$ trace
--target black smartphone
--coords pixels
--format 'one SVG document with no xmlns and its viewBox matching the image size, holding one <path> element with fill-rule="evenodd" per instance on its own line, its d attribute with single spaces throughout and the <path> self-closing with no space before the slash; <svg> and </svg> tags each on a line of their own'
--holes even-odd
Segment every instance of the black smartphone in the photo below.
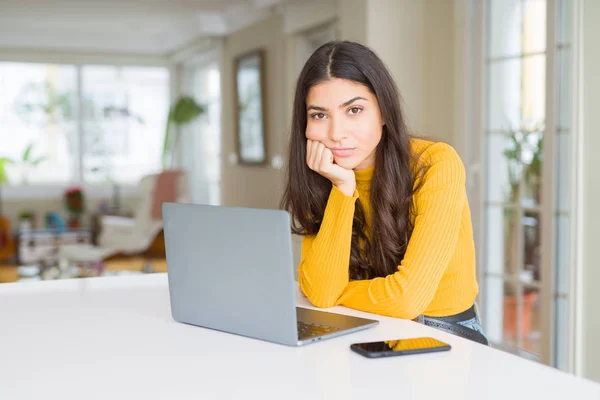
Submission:
<svg viewBox="0 0 600 400">
<path fill-rule="evenodd" d="M 446 351 L 451 349 L 451 345 L 430 337 L 420 337 L 418 338 L 412 338 L 386 341 L 365 343 L 352 344 L 350 349 L 361 355 L 370 358 L 375 358 L 426 353 Z"/>
</svg>

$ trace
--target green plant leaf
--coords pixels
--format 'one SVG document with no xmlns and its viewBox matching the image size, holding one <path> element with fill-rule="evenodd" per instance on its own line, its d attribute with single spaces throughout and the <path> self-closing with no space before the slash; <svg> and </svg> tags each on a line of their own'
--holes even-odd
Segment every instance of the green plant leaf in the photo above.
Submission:
<svg viewBox="0 0 600 400">
<path fill-rule="evenodd" d="M 40 157 L 31 161 L 31 163 L 33 166 L 37 166 L 42 162 L 46 160 L 48 158 L 45 156 L 41 156 L 43 157 Z"/>
<path fill-rule="evenodd" d="M 173 122 L 177 125 L 183 125 L 188 123 L 192 121 L 205 111 L 204 107 L 200 105 L 192 98 L 188 96 L 184 96 L 179 98 L 173 108 L 172 117 Z"/>
<path fill-rule="evenodd" d="M 167 119 L 167 123 L 163 146 L 162 160 L 163 170 L 168 167 L 167 163 L 172 160 L 168 159 L 172 156 L 172 150 L 171 146 L 176 146 L 179 140 L 179 132 L 175 130 L 173 138 L 172 129 L 174 125 L 178 127 L 189 123 L 205 112 L 205 107 L 199 104 L 190 96 L 181 96 L 171 108 Z"/>
<path fill-rule="evenodd" d="M 15 164 L 13 160 L 7 157 L 0 157 L 0 185 L 5 184 L 9 182 L 8 176 L 6 170 L 6 165 L 13 164 Z"/>
<path fill-rule="evenodd" d="M 163 169 L 166 169 L 168 160 L 167 159 L 169 154 L 170 140 L 170 132 L 172 124 L 172 112 L 169 112 L 168 119 L 167 117 L 167 122 L 165 134 L 163 145 L 163 149 L 161 157 L 162 159 L 162 165 Z"/>
<path fill-rule="evenodd" d="M 27 161 L 30 159 L 32 148 L 33 150 L 33 143 L 32 143 L 28 145 L 25 150 L 22 157 L 22 160 L 26 162 Z"/>
</svg>

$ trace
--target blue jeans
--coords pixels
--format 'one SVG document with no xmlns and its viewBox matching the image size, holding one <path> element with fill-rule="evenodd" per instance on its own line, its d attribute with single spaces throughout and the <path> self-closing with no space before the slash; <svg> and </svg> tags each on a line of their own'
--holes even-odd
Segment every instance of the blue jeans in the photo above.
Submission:
<svg viewBox="0 0 600 400">
<path fill-rule="evenodd" d="M 476 317 L 465 321 L 457 322 L 458 324 L 471 329 L 487 337 L 482 327 L 478 317 Z M 490 344 L 488 339 L 488 346 L 492 347 L 491 346 L 491 342 Z"/>
<path fill-rule="evenodd" d="M 482 334 L 485 335 L 485 334 L 478 318 L 477 317 L 464 321 L 456 322 L 460 325 L 464 326 Z"/>
<path fill-rule="evenodd" d="M 476 316 L 473 318 L 463 321 L 456 322 L 456 324 L 458 324 L 465 327 L 473 330 L 483 335 L 484 336 L 486 336 L 481 324 L 479 317 L 479 311 L 476 303 L 475 305 L 475 312 Z M 423 322 L 422 316 L 418 316 L 416 320 L 418 322 Z"/>
</svg>

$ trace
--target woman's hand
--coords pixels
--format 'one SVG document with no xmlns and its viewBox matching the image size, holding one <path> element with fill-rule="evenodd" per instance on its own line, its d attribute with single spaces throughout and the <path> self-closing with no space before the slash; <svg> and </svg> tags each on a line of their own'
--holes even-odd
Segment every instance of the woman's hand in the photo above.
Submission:
<svg viewBox="0 0 600 400">
<path fill-rule="evenodd" d="M 309 168 L 328 179 L 343 193 L 347 196 L 353 196 L 356 186 L 356 181 L 354 171 L 343 168 L 335 163 L 333 154 L 330 149 L 326 147 L 323 143 L 317 141 L 307 140 L 307 157 L 306 161 Z"/>
</svg>

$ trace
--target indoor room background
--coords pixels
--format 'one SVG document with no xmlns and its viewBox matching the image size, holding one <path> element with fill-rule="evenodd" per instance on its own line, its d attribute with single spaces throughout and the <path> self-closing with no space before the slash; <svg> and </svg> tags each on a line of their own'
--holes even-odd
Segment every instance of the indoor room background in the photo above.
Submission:
<svg viewBox="0 0 600 400">
<path fill-rule="evenodd" d="M 599 234 L 600 169 L 597 165 L 600 127 L 600 1 L 594 0 L 122 0 L 87 1 L 0 0 L 0 257 L 0 282 L 166 272 L 160 215 L 153 208 L 158 187 L 175 187 L 172 199 L 204 204 L 277 209 L 283 188 L 294 84 L 303 65 L 313 51 L 330 40 L 353 40 L 370 46 L 384 61 L 398 84 L 411 133 L 450 143 L 460 154 L 467 172 L 467 188 L 473 220 L 478 261 L 479 299 L 484 328 L 495 347 L 600 382 L 600 315 L 593 307 L 600 303 L 594 241 Z M 81 249 L 69 263 L 57 256 L 67 244 Z M 121 249 L 118 245 L 122 238 L 136 238 Z M 297 265 L 300 240 L 293 238 Z M 111 242 L 117 250 L 102 253 Z"/>
</svg>

